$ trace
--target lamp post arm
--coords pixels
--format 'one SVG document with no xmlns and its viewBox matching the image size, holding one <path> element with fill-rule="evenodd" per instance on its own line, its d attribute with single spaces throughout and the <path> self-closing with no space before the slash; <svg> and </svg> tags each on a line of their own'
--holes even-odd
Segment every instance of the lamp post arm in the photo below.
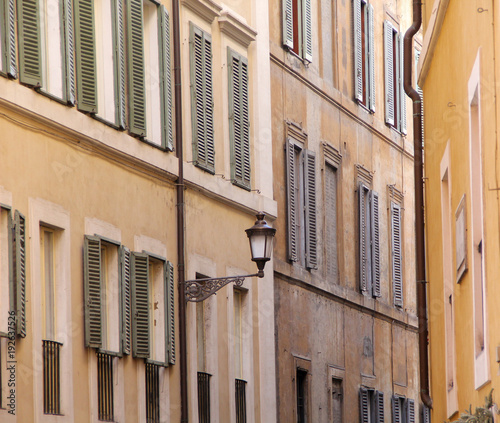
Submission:
<svg viewBox="0 0 500 423">
<path fill-rule="evenodd" d="M 204 278 L 185 281 L 184 286 L 185 297 L 186 301 L 195 302 L 199 302 L 203 301 L 216 292 L 228 284 L 233 283 L 237 286 L 241 287 L 246 277 L 262 277 L 260 271 L 259 273 L 239 276 L 234 276 L 219 278 Z"/>
</svg>

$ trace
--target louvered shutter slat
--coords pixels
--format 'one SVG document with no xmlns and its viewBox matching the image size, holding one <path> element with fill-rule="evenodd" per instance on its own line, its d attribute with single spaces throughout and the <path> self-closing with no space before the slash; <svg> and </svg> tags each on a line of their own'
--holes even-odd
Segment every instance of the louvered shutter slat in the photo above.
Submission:
<svg viewBox="0 0 500 423">
<path fill-rule="evenodd" d="M 407 402 L 407 423 L 415 423 L 415 403 L 413 399 L 408 399 Z"/>
<path fill-rule="evenodd" d="M 384 396 L 383 392 L 377 390 L 376 395 L 376 423 L 384 423 L 385 420 L 384 415 Z"/>
<path fill-rule="evenodd" d="M 368 106 L 371 112 L 375 112 L 376 96 L 375 66 L 375 59 L 374 26 L 374 15 L 373 6 L 370 4 L 367 5 L 368 21 L 368 40 L 369 44 L 368 49 L 368 55 L 369 85 L 368 89 L 369 93 L 369 97 Z"/>
<path fill-rule="evenodd" d="M 287 48 L 293 49 L 293 0 L 284 0 L 283 3 L 283 43 Z"/>
<path fill-rule="evenodd" d="M 206 127 L 205 128 L 205 140 L 207 159 L 207 166 L 209 170 L 214 170 L 214 158 L 215 154 L 214 147 L 214 133 L 213 110 L 212 63 L 212 45 L 211 38 L 206 34 L 204 34 L 204 84 L 205 100 L 204 109 Z"/>
<path fill-rule="evenodd" d="M 121 273 L 120 271 L 121 279 L 120 289 L 121 295 L 121 328 L 122 348 L 123 354 L 130 354 L 131 350 L 131 275 L 131 254 L 129 249 L 122 246 L 121 249 Z"/>
<path fill-rule="evenodd" d="M 116 105 L 117 121 L 120 128 L 124 129 L 126 126 L 126 76 L 125 41 L 124 14 L 124 0 L 116 0 L 115 6 L 116 14 L 115 18 L 116 22 L 116 27 L 117 47 L 115 50 L 115 73 L 116 77 L 115 80 Z"/>
<path fill-rule="evenodd" d="M 372 246 L 371 251 L 372 257 L 371 261 L 372 267 L 372 272 L 373 294 L 376 298 L 381 296 L 380 271 L 380 244 L 379 221 L 379 198 L 377 193 L 372 190 L 370 194 L 371 200 L 371 238 Z"/>
<path fill-rule="evenodd" d="M 362 293 L 367 293 L 367 243 L 366 204 L 365 193 L 366 189 L 361 183 L 358 188 L 358 204 L 359 226 L 359 269 L 360 285 L 360 289 Z"/>
<path fill-rule="evenodd" d="M 166 262 L 166 274 L 165 289 L 166 295 L 165 299 L 166 311 L 165 315 L 166 317 L 166 356 L 169 364 L 175 364 L 175 309 L 174 286 L 174 268 L 171 262 Z"/>
<path fill-rule="evenodd" d="M 304 57 L 308 62 L 312 62 L 312 19 L 311 4 L 311 0 L 303 0 L 302 5 L 303 3 L 303 14 L 304 18 L 303 25 L 303 32 L 304 44 L 303 49 L 305 53 Z"/>
<path fill-rule="evenodd" d="M 393 421 L 393 423 L 402 423 L 401 416 L 402 418 L 402 412 L 399 397 L 395 396 L 393 396 L 392 401 Z"/>
<path fill-rule="evenodd" d="M 360 388 L 359 394 L 360 402 L 360 423 L 370 423 L 369 408 L 369 398 L 368 391 L 364 388 Z"/>
<path fill-rule="evenodd" d="M 162 88 L 162 118 L 163 140 L 165 147 L 171 151 L 173 150 L 173 134 L 172 105 L 171 67 L 170 42 L 170 32 L 169 15 L 167 9 L 162 5 L 160 9 L 162 44 L 161 78 Z"/>
<path fill-rule="evenodd" d="M 400 54 L 400 58 L 399 62 L 400 72 L 400 102 L 401 106 L 400 117 L 400 122 L 401 132 L 406 135 L 407 133 L 407 124 L 406 113 L 407 115 L 406 106 L 406 96 L 404 88 L 404 34 L 399 34 Z"/>
<path fill-rule="evenodd" d="M 430 409 L 425 405 L 423 405 L 422 410 L 423 417 L 422 419 L 423 423 L 431 423 L 430 416 Z"/>
<path fill-rule="evenodd" d="M 132 253 L 132 319 L 133 347 L 132 352 L 134 357 L 147 358 L 150 356 L 150 330 L 149 325 L 150 321 L 149 312 L 149 259 L 147 255 L 138 253 Z"/>
<path fill-rule="evenodd" d="M 15 288 L 16 325 L 16 333 L 24 338 L 26 335 L 26 232 L 25 217 L 20 212 L 16 211 L 15 214 L 15 227 L 14 250 L 14 266 Z"/>
<path fill-rule="evenodd" d="M 385 119 L 387 124 L 394 125 L 394 100 L 394 80 L 393 57 L 393 25 L 388 21 L 384 21 L 384 53 L 385 85 Z"/>
<path fill-rule="evenodd" d="M 18 25 L 19 47 L 19 74 L 20 82 L 31 86 L 40 87 L 42 78 L 41 58 L 39 0 L 24 0 L 17 2 L 18 6 Z"/>
<path fill-rule="evenodd" d="M 315 156 L 314 152 L 305 149 L 305 170 L 304 168 L 305 182 L 306 209 L 305 218 L 306 240 L 306 267 L 308 268 L 317 269 L 317 227 L 316 204 L 316 181 L 315 160 Z"/>
<path fill-rule="evenodd" d="M 394 305 L 398 307 L 403 307 L 402 267 L 401 235 L 401 208 L 397 205 L 391 202 L 391 225 L 392 269 L 393 287 Z"/>
<path fill-rule="evenodd" d="M 296 230 L 297 208 L 296 200 L 295 173 L 296 172 L 295 165 L 295 149 L 291 140 L 287 140 L 286 145 L 286 168 L 287 200 L 288 246 L 288 259 L 294 262 L 298 260 L 297 253 L 297 237 Z"/>
<path fill-rule="evenodd" d="M 84 287 L 85 299 L 85 346 L 88 347 L 100 348 L 102 345 L 102 318 L 101 301 L 102 279 L 101 256 L 101 243 L 99 237 L 85 236 L 84 243 Z"/>
<path fill-rule="evenodd" d="M 8 75 L 14 78 L 17 78 L 16 51 L 15 18 L 15 0 L 8 0 L 6 6 L 5 17 L 6 33 L 5 32 L 6 39 L 5 50 L 6 64 L 6 71 Z"/>
<path fill-rule="evenodd" d="M 64 14 L 65 18 L 64 22 L 65 40 L 65 48 L 66 54 L 64 68 L 65 66 L 65 97 L 68 104 L 73 105 L 75 104 L 76 89 L 75 74 L 74 39 L 73 16 L 73 0 L 64 0 Z"/>
<path fill-rule="evenodd" d="M 362 57 L 362 33 L 361 29 L 362 25 L 361 18 L 361 0 L 353 0 L 353 17 L 354 39 L 354 71 L 355 99 L 362 103 L 363 99 L 363 73 L 362 66 L 363 68 Z"/>
</svg>

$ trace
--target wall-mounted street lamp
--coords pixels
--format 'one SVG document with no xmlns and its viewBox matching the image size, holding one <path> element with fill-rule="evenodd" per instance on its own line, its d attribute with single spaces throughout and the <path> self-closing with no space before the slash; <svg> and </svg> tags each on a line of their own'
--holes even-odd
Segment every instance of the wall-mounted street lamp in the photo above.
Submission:
<svg viewBox="0 0 500 423">
<path fill-rule="evenodd" d="M 256 262 L 258 269 L 258 273 L 246 275 L 217 278 L 205 278 L 185 281 L 185 295 L 186 301 L 197 302 L 201 302 L 216 292 L 229 283 L 235 283 L 236 286 L 242 286 L 244 279 L 248 277 L 264 277 L 264 269 L 266 262 L 270 260 L 272 250 L 273 240 L 276 230 L 268 225 L 264 219 L 265 215 L 262 211 L 256 215 L 257 220 L 253 226 L 245 231 L 249 239 L 252 257 L 252 261 Z"/>
</svg>

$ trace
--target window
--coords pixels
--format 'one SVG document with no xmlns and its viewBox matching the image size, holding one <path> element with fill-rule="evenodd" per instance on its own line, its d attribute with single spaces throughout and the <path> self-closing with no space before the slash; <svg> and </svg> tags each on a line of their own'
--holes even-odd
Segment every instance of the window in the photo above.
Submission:
<svg viewBox="0 0 500 423">
<path fill-rule="evenodd" d="M 73 49 L 72 0 L 26 0 L 18 3 L 19 61 L 19 76 L 22 83 L 39 88 L 42 92 L 67 103 L 74 104 L 75 98 L 75 81 L 73 69 L 74 53 Z"/>
<path fill-rule="evenodd" d="M 403 56 L 404 34 L 399 34 L 397 30 L 387 19 L 384 23 L 384 44 L 385 78 L 385 119 L 387 124 L 393 127 L 403 134 L 407 133 L 406 122 L 406 96 L 403 83 L 404 71 Z"/>
<path fill-rule="evenodd" d="M 199 423 L 210 423 L 210 381 L 211 375 L 207 373 L 203 372 L 197 372 L 198 380 L 198 386 L 197 384 L 198 392 L 198 409 Z"/>
<path fill-rule="evenodd" d="M 308 406 L 308 380 L 307 382 L 308 373 L 307 371 L 299 368 L 297 368 L 296 373 L 296 391 L 297 399 L 296 397 L 297 415 L 297 423 L 306 423 L 308 420 L 308 414 L 307 410 Z"/>
<path fill-rule="evenodd" d="M 415 423 L 415 404 L 413 399 L 406 399 L 405 397 L 394 395 L 392 399 L 392 409 L 393 423 Z"/>
<path fill-rule="evenodd" d="M 339 283 L 338 255 L 337 222 L 337 201 L 338 175 L 337 168 L 329 164 L 325 164 L 325 202 L 326 224 L 325 232 L 326 242 L 326 261 L 328 279 L 337 284 Z"/>
<path fill-rule="evenodd" d="M 379 225 L 379 217 L 378 194 L 370 189 L 362 183 L 358 187 L 358 204 L 359 226 L 359 265 L 360 289 L 363 294 L 375 297 L 380 297 L 381 293 L 380 278 L 380 258 Z"/>
<path fill-rule="evenodd" d="M 372 112 L 375 112 L 375 74 L 374 32 L 374 19 L 373 6 L 365 0 L 353 0 L 354 45 L 354 67 L 355 99 L 361 104 Z"/>
<path fill-rule="evenodd" d="M 342 379 L 333 378 L 332 381 L 332 423 L 343 423 L 343 392 Z"/>
<path fill-rule="evenodd" d="M 98 397 L 98 417 L 100 421 L 114 421 L 114 400 L 113 391 L 114 379 L 113 375 L 114 371 L 114 358 L 112 355 L 102 352 L 97 352 L 97 375 Z"/>
<path fill-rule="evenodd" d="M 230 148 L 231 178 L 234 184 L 249 190 L 251 186 L 250 173 L 250 135 L 248 79 L 248 66 L 247 59 L 232 50 L 228 47 L 228 72 L 229 114 Z"/>
<path fill-rule="evenodd" d="M 288 206 L 287 210 L 288 220 L 288 256 L 290 261 L 297 262 L 309 269 L 317 269 L 317 250 L 316 201 L 316 192 L 315 153 L 305 149 L 301 143 L 289 137 L 286 144 L 286 165 Z"/>
<path fill-rule="evenodd" d="M 214 162 L 215 151 L 214 150 L 214 129 L 212 81 L 212 41 L 210 35 L 190 23 L 190 32 L 191 90 L 192 124 L 193 162 L 199 167 L 211 173 L 215 173 Z"/>
<path fill-rule="evenodd" d="M 1 0 L 0 3 L 0 74 L 9 76 L 15 78 L 17 77 L 16 52 L 15 22 L 16 18 L 15 13 L 15 0 Z"/>
<path fill-rule="evenodd" d="M 377 391 L 373 389 L 361 387 L 360 390 L 360 423 L 375 423 L 384 422 L 384 396 L 383 392 Z"/>
<path fill-rule="evenodd" d="M 283 0 L 283 43 L 289 49 L 307 62 L 312 62 L 312 23 L 311 0 Z"/>
<path fill-rule="evenodd" d="M 147 423 L 160 423 L 160 393 L 159 370 L 160 366 L 152 363 L 146 363 L 146 419 Z"/>
<path fill-rule="evenodd" d="M 391 201 L 390 211 L 391 237 L 391 262 L 392 274 L 393 296 L 394 305 L 399 308 L 403 308 L 403 277 L 402 244 L 402 209 L 400 205 Z"/>
<path fill-rule="evenodd" d="M 235 370 L 235 393 L 236 415 L 236 423 L 246 423 L 246 382 L 243 378 L 243 330 L 242 326 L 243 322 L 243 307 L 245 293 L 238 289 L 234 289 L 233 299 L 234 307 L 234 348 Z"/>
</svg>

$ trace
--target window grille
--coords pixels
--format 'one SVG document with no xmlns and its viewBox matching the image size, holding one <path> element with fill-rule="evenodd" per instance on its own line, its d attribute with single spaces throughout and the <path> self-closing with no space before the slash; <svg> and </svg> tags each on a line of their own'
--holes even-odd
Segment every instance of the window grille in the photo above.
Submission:
<svg viewBox="0 0 500 423">
<path fill-rule="evenodd" d="M 207 373 L 202 372 L 198 372 L 198 405 L 199 423 L 210 423 L 210 379 L 211 375 Z"/>
<path fill-rule="evenodd" d="M 97 355 L 98 389 L 98 418 L 102 421 L 114 421 L 113 389 L 113 356 L 105 353 L 98 352 Z"/>
<path fill-rule="evenodd" d="M 161 366 L 151 363 L 146 363 L 146 419 L 147 423 L 160 423 L 160 409 L 159 376 L 159 367 Z"/>
<path fill-rule="evenodd" d="M 60 402 L 61 391 L 60 388 L 60 351 L 62 344 L 58 342 L 43 340 L 43 380 L 44 410 L 44 414 L 61 415 Z"/>
<path fill-rule="evenodd" d="M 240 379 L 235 379 L 235 392 L 236 414 L 236 423 L 247 423 L 246 414 L 246 386 L 247 382 Z"/>
</svg>

